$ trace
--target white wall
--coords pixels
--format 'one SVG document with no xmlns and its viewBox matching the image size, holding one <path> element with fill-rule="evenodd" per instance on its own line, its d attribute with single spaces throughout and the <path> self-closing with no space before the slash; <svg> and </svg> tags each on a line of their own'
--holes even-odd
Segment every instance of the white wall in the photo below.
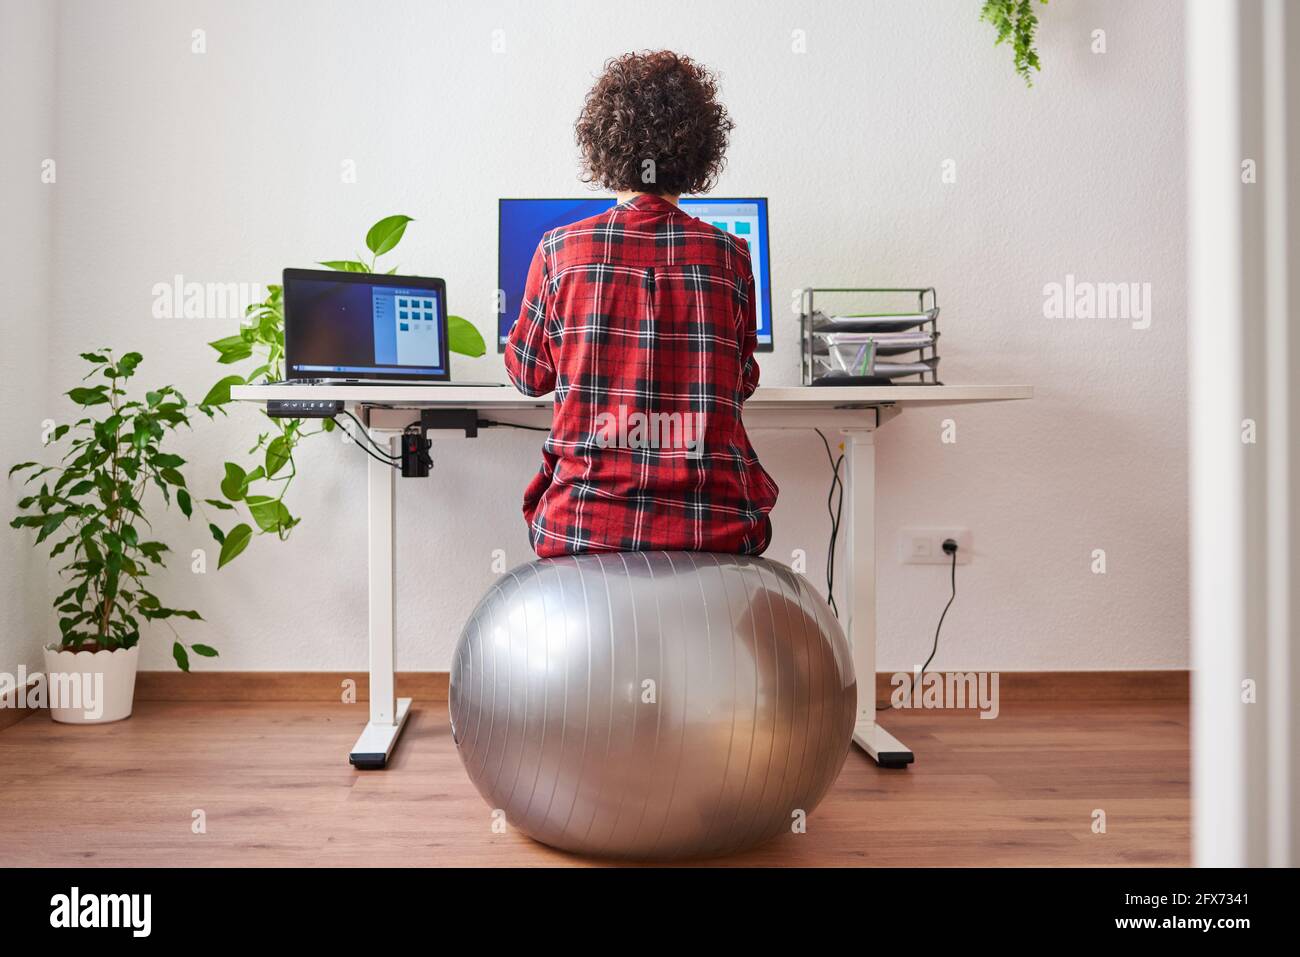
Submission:
<svg viewBox="0 0 1300 957">
<path fill-rule="evenodd" d="M 51 414 L 51 393 L 46 382 L 49 330 L 53 318 L 50 304 L 55 183 L 42 183 L 42 162 L 55 158 L 55 47 L 57 18 L 55 5 L 14 0 L 0 0 L 0 103 L 0 217 L 0 295 L 5 303 L 0 344 L 0 408 L 4 419 L 0 434 L 0 473 L 7 472 L 10 465 L 40 456 L 44 420 Z M 47 601 L 47 564 L 30 545 L 32 538 L 25 529 L 21 536 L 8 530 L 0 550 L 0 671 L 14 675 L 21 664 L 32 670 L 40 663 L 40 644 L 59 638 Z M 0 490 L 0 512 L 7 526 L 23 493 L 21 483 L 7 480 Z"/>
<path fill-rule="evenodd" d="M 60 168 L 51 395 L 75 374 L 77 351 L 105 342 L 146 352 L 143 378 L 164 377 L 197 398 L 221 372 L 202 343 L 233 331 L 231 321 L 152 319 L 152 286 L 179 273 L 196 281 L 273 282 L 281 267 L 352 254 L 370 222 L 393 211 L 416 216 L 396 260 L 405 268 L 447 278 L 452 306 L 492 336 L 497 196 L 578 194 L 571 127 L 585 90 L 605 58 L 632 48 L 675 47 L 717 68 L 738 126 L 720 192 L 771 197 L 774 301 L 780 306 L 803 284 L 936 284 L 941 296 L 946 381 L 1035 384 L 1032 403 L 909 413 L 882 432 L 878 546 L 882 669 L 907 668 L 923 659 L 947 593 L 943 567 L 898 565 L 895 534 L 901 525 L 961 524 L 974 530 L 975 562 L 963 567 L 936 667 L 1085 669 L 1187 666 L 1182 14 L 1177 2 L 1075 2 L 1041 8 L 1043 75 L 1026 91 L 972 3 L 541 3 L 71 2 L 63 3 L 58 55 Z M 364 456 L 327 439 L 305 448 L 293 506 L 307 519 L 287 545 L 260 539 L 232 567 L 198 576 L 177 560 L 166 592 L 209 618 L 186 632 L 223 650 L 211 667 L 238 669 L 358 668 L 365 665 Z M 447 669 L 459 625 L 492 579 L 491 552 L 501 547 L 514 563 L 530 556 L 517 506 L 539 456 L 536 435 L 491 433 L 473 443 L 437 441 L 432 481 L 400 483 L 399 668 Z M 827 468 L 816 436 L 756 433 L 755 446 L 784 491 L 775 513 L 775 558 L 805 548 L 816 579 L 827 540 Z M 1092 281 L 1150 281 L 1156 310 L 1150 330 L 1134 331 L 1125 320 L 1045 320 L 1042 287 L 1069 274 Z M 251 445 L 258 417 L 247 408 L 228 422 L 198 427 L 188 443 L 191 482 L 214 489 L 222 460 Z M 796 322 L 779 312 L 777 351 L 762 361 L 766 384 L 797 383 Z M 458 377 L 504 379 L 497 354 L 455 362 Z M 171 526 L 178 555 L 212 544 L 198 522 Z M 166 640 L 147 647 L 146 667 L 170 667 Z M 940 422 L 955 417 L 958 443 L 940 444 Z M 1090 573 L 1092 549 L 1106 549 L 1108 574 Z M 1106 30 L 1108 53 L 1089 52 L 1092 30 Z M 190 53 L 192 30 L 206 30 L 207 53 Z M 341 183 L 341 162 L 355 159 L 359 182 Z M 956 160 L 957 183 L 941 183 L 942 162 Z M 806 31 L 807 53 L 792 53 L 793 30 Z M 504 30 L 505 53 L 493 53 L 494 30 Z"/>
</svg>

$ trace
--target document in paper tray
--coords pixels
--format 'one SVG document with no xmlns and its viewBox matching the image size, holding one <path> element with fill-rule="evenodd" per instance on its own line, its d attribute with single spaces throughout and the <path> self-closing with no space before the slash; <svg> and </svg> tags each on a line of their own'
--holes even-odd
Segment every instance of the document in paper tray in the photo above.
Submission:
<svg viewBox="0 0 1300 957">
<path fill-rule="evenodd" d="M 938 313 L 937 307 L 927 312 L 908 314 L 863 315 L 839 315 L 829 316 L 819 311 L 813 314 L 812 330 L 820 332 L 887 332 L 908 330 L 935 319 Z"/>
<path fill-rule="evenodd" d="M 925 373 L 931 371 L 933 367 L 932 361 L 922 361 L 898 363 L 877 361 L 873 368 L 873 373 L 877 376 L 890 378 L 898 376 Z"/>
</svg>

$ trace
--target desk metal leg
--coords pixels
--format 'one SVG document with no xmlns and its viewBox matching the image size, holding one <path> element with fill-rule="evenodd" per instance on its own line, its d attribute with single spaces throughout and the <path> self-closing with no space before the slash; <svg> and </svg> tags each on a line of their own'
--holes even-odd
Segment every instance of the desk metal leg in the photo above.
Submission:
<svg viewBox="0 0 1300 957">
<path fill-rule="evenodd" d="M 411 698 L 395 699 L 394 656 L 395 624 L 395 497 L 396 469 L 372 459 L 368 467 L 368 533 L 369 673 L 369 721 L 350 753 L 349 762 L 359 769 L 381 769 L 385 767 L 408 716 L 411 704 Z M 374 431 L 377 440 L 385 440 L 390 451 L 395 453 L 397 447 L 392 433 Z"/>
<path fill-rule="evenodd" d="M 913 753 L 877 723 L 875 707 L 876 643 L 875 492 L 875 451 L 873 431 L 846 429 L 842 431 L 845 442 L 846 539 L 842 595 L 847 615 L 847 631 L 853 650 L 854 666 L 858 684 L 858 709 L 853 741 L 883 767 L 904 767 L 914 761 Z"/>
</svg>

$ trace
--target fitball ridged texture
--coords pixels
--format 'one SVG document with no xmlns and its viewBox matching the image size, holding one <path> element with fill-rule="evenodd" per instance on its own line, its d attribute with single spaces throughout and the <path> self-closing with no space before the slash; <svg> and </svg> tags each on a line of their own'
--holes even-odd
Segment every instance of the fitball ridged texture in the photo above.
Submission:
<svg viewBox="0 0 1300 957">
<path fill-rule="evenodd" d="M 683 552 L 636 552 L 552 558 L 524 565 L 504 575 L 477 606 L 460 637 L 451 674 L 450 707 L 453 736 L 466 770 L 490 808 L 503 810 L 507 823 L 546 845 L 586 855 L 643 859 L 715 856 L 748 848 L 791 829 L 800 812 L 811 813 L 840 771 L 851 743 L 857 694 L 850 649 L 838 621 L 808 582 L 781 564 L 756 557 Z"/>
</svg>

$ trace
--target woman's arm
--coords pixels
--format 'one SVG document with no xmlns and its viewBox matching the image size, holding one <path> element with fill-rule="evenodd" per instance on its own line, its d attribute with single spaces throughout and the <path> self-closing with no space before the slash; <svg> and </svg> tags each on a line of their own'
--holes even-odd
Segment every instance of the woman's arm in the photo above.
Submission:
<svg viewBox="0 0 1300 957">
<path fill-rule="evenodd" d="M 546 325 L 550 302 L 549 271 L 543 248 L 544 238 L 535 253 L 530 268 L 519 316 L 506 339 L 505 363 L 508 374 L 515 387 L 525 395 L 538 396 L 554 391 L 556 377 Z"/>
<path fill-rule="evenodd" d="M 742 399 L 748 399 L 758 386 L 760 371 L 754 356 L 757 340 L 756 300 L 754 279 L 748 256 L 742 266 L 745 274 L 743 289 L 744 295 L 739 311 L 741 354 L 741 383 Z"/>
</svg>

